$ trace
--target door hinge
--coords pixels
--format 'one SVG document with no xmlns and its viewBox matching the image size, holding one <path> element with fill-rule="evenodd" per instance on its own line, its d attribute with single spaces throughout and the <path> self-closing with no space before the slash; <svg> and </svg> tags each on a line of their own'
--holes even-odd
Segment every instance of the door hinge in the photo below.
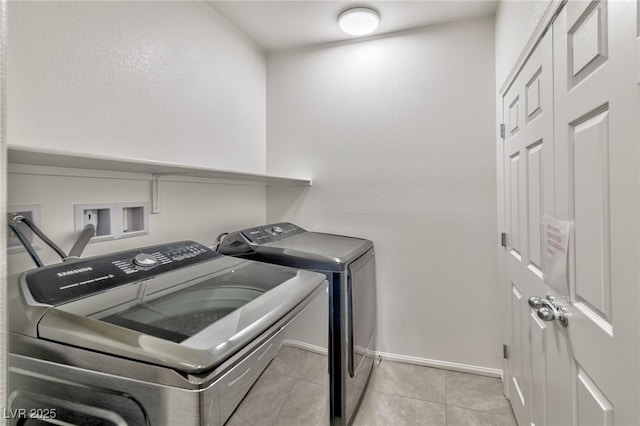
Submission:
<svg viewBox="0 0 640 426">
<path fill-rule="evenodd" d="M 503 358 L 505 359 L 509 359 L 509 350 L 507 345 L 505 344 L 503 344 Z"/>
<path fill-rule="evenodd" d="M 500 132 L 500 136 L 503 140 L 505 137 L 505 126 L 504 124 L 500 124 L 499 129 Z"/>
<path fill-rule="evenodd" d="M 502 234 L 501 232 L 501 246 L 506 248 L 507 246 L 507 234 L 503 232 Z"/>
</svg>

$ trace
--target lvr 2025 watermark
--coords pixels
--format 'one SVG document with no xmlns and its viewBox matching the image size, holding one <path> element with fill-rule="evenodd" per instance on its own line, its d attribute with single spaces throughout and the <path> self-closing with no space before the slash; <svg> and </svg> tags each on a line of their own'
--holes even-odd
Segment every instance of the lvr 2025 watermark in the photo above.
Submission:
<svg viewBox="0 0 640 426">
<path fill-rule="evenodd" d="M 17 408 L 15 409 L 5 409 L 3 413 L 4 419 L 20 419 L 24 418 L 41 419 L 55 419 L 57 416 L 57 412 L 55 408 L 43 408 L 33 409 Z"/>
</svg>

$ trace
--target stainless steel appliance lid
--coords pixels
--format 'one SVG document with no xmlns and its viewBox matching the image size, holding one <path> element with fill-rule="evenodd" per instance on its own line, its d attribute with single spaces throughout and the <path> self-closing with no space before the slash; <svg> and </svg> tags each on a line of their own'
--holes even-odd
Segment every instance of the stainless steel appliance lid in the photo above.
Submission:
<svg viewBox="0 0 640 426">
<path fill-rule="evenodd" d="M 75 298 L 52 307 L 36 303 L 32 306 L 22 297 L 22 306 L 12 308 L 24 311 L 23 319 L 37 325 L 35 337 L 168 367 L 187 373 L 199 373 L 212 369 L 227 359 L 320 290 L 324 279 L 323 275 L 240 259 L 215 255 L 212 259 L 181 267 L 177 260 L 173 270 L 122 285 L 116 283 L 100 291 L 89 290 L 83 298 Z M 29 295 L 28 274 L 22 277 L 23 296 Z M 92 273 L 103 274 L 103 267 L 73 274 Z M 105 265 L 102 258 L 96 258 L 94 265 Z M 120 265 L 109 262 L 113 267 L 108 272 Z"/>
<path fill-rule="evenodd" d="M 313 232 L 303 232 L 281 240 L 267 243 L 263 246 L 282 249 L 286 255 L 305 257 L 305 254 L 313 255 L 314 258 L 323 257 L 332 262 L 346 264 L 356 259 L 373 246 L 373 243 L 369 240 L 345 236 Z"/>
<path fill-rule="evenodd" d="M 281 222 L 242 230 L 229 233 L 218 246 L 217 251 L 223 254 L 271 263 L 318 271 L 342 273 L 346 271 L 348 264 L 359 257 L 367 251 L 373 249 L 373 243 L 368 240 L 352 237 L 307 231 L 294 224 L 286 222 Z"/>
<path fill-rule="evenodd" d="M 224 257 L 191 267 L 205 273 L 208 266 L 210 273 L 179 284 L 162 275 L 153 280 L 116 288 L 104 293 L 49 309 L 38 324 L 38 334 L 40 338 L 165 366 L 189 373 L 199 373 L 213 369 L 246 345 L 295 308 L 304 303 L 319 291 L 324 280 L 324 275 L 234 258 Z M 265 282 L 262 288 L 250 285 L 219 286 L 224 282 L 234 282 L 237 275 L 250 275 Z M 105 305 L 104 301 L 113 299 L 120 302 Z M 268 273 L 277 278 L 269 282 Z M 264 272 L 277 268 L 279 273 Z"/>
<path fill-rule="evenodd" d="M 267 314 L 273 303 L 280 303 L 273 298 L 278 291 L 270 292 L 280 285 L 297 277 L 297 271 L 289 268 L 273 268 L 268 265 L 255 262 L 235 264 L 222 273 L 214 273 L 198 278 L 193 285 L 181 286 L 174 291 L 155 297 L 150 295 L 139 297 L 132 307 L 128 302 L 108 310 L 106 315 L 102 312 L 91 316 L 106 322 L 153 336 L 179 343 L 192 338 L 186 345 L 191 345 L 196 340 L 194 336 L 215 322 L 234 323 L 234 330 L 242 326 L 238 322 L 242 313 L 245 321 L 259 320 L 261 313 Z M 247 318 L 248 309 L 241 309 L 259 297 L 263 297 L 259 304 L 247 306 L 253 309 L 254 318 Z M 220 343 L 230 337 L 221 335 L 217 339 Z M 152 291 L 152 286 L 148 285 L 144 291 L 148 293 Z"/>
</svg>

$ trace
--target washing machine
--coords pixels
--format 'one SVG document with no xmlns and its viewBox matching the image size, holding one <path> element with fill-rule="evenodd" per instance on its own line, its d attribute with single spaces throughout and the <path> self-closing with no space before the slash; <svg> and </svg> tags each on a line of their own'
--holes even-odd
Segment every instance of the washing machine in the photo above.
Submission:
<svg viewBox="0 0 640 426">
<path fill-rule="evenodd" d="M 260 375 L 281 348 L 285 328 L 326 286 L 325 275 L 221 255 L 194 241 L 180 241 L 43 267 L 12 278 L 9 282 L 8 385 L 8 403 L 4 415 L 9 424 L 139 425 L 223 425 Z"/>
<path fill-rule="evenodd" d="M 376 285 L 374 244 L 369 240 L 346 236 L 307 231 L 291 223 L 277 223 L 228 233 L 218 245 L 217 251 L 226 255 L 320 272 L 325 275 L 329 283 L 328 294 L 324 299 L 325 322 L 317 319 L 322 317 L 307 319 L 307 335 L 316 335 L 317 326 L 323 327 L 328 358 L 330 425 L 350 425 L 360 404 L 373 367 L 376 330 Z M 298 333 L 298 344 L 314 346 L 316 342 L 305 342 L 304 333 Z"/>
</svg>

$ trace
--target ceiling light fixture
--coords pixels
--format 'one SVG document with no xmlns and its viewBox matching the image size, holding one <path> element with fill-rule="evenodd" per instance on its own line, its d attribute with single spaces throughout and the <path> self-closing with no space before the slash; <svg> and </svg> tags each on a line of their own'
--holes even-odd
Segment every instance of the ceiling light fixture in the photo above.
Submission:
<svg viewBox="0 0 640 426">
<path fill-rule="evenodd" d="M 371 9 L 359 7 L 355 8 L 349 9 L 340 14 L 338 18 L 338 22 L 341 29 L 348 34 L 358 36 L 366 35 L 372 33 L 378 26 L 380 22 L 380 17 L 377 12 Z"/>
</svg>

